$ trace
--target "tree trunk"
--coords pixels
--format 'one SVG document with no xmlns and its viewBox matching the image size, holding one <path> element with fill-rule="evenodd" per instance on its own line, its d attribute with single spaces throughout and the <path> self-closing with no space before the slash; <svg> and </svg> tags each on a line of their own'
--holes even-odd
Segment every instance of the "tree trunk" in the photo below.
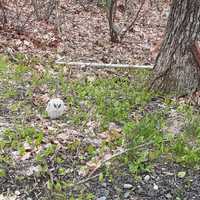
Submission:
<svg viewBox="0 0 200 200">
<path fill-rule="evenodd" d="M 198 46 L 198 41 L 200 38 L 200 0 L 173 0 L 170 13 L 168 20 L 165 36 L 159 53 L 156 59 L 156 61 L 151 79 L 151 89 L 168 93 L 170 92 L 174 92 L 177 94 L 189 94 L 194 91 L 200 88 L 200 49 Z"/>
</svg>

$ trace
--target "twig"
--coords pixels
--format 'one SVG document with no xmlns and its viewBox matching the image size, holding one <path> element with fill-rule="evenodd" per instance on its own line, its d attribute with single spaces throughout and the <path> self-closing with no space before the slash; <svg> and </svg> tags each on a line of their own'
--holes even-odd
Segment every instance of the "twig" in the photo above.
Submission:
<svg viewBox="0 0 200 200">
<path fill-rule="evenodd" d="M 133 148 L 125 149 L 122 151 L 118 152 L 107 159 L 104 160 L 98 165 L 99 166 L 95 168 L 88 176 L 88 177 L 82 180 L 71 185 L 69 186 L 72 187 L 73 187 L 77 185 L 83 184 L 99 176 L 100 174 L 100 173 L 93 176 L 92 176 L 96 171 L 97 169 L 101 168 L 104 164 L 112 159 L 122 155 L 123 154 L 134 149 L 134 150 L 145 147 L 146 146 L 148 146 L 154 143 L 152 142 L 154 141 L 150 141 L 150 142 L 143 144 L 137 146 Z"/>
<path fill-rule="evenodd" d="M 139 65 L 135 64 L 137 65 L 121 64 L 115 64 L 99 63 L 92 63 L 76 62 L 69 62 L 61 61 L 59 58 L 58 60 L 54 62 L 57 64 L 65 64 L 69 66 L 80 66 L 81 68 L 88 67 L 106 68 L 136 68 L 149 69 L 153 69 L 153 66 L 151 65 Z"/>
<path fill-rule="evenodd" d="M 10 57 L 11 57 L 14 62 L 19 62 L 19 61 L 14 55 L 13 49 L 8 47 L 8 48 L 5 49 L 5 50 Z"/>
<path fill-rule="evenodd" d="M 142 0 L 142 2 L 138 10 L 134 19 L 133 20 L 121 34 L 120 39 L 120 41 L 122 41 L 126 33 L 132 28 L 139 16 L 141 10 L 145 2 L 145 0 Z"/>
<path fill-rule="evenodd" d="M 153 144 L 153 141 L 150 141 L 150 142 L 143 144 L 137 146 L 133 148 L 125 149 L 122 151 L 118 152 L 114 154 L 110 157 L 102 161 L 89 175 L 89 177 L 93 175 L 95 172 L 96 171 L 100 168 L 107 162 L 113 159 L 114 158 L 115 158 L 122 155 L 123 154 L 127 153 L 128 151 L 135 150 L 141 148 L 145 146 L 149 146 L 149 145 Z"/>
<path fill-rule="evenodd" d="M 72 186 L 74 186 L 82 184 L 88 182 L 88 181 L 97 177 L 101 174 L 100 173 L 98 174 L 97 174 L 93 176 L 89 176 L 89 177 L 78 182 L 73 184 Z"/>
</svg>

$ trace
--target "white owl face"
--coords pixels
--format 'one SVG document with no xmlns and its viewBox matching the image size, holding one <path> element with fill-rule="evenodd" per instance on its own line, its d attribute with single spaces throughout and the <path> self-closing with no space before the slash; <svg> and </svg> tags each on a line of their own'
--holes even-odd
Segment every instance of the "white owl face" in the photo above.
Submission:
<svg viewBox="0 0 200 200">
<path fill-rule="evenodd" d="M 63 113 L 65 109 L 64 103 L 61 99 L 57 98 L 53 99 L 51 99 L 48 103 L 46 109 L 47 112 L 49 117 L 52 119 L 55 119 L 60 117 Z"/>
</svg>

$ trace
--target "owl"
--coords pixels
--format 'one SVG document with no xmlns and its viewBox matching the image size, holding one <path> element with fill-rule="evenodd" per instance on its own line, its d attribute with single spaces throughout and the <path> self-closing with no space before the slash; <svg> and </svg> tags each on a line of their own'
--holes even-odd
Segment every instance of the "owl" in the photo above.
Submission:
<svg viewBox="0 0 200 200">
<path fill-rule="evenodd" d="M 56 119 L 60 117 L 64 112 L 65 108 L 64 103 L 61 99 L 57 98 L 53 98 L 55 99 L 51 99 L 48 103 L 46 109 L 47 112 L 50 119 Z"/>
</svg>

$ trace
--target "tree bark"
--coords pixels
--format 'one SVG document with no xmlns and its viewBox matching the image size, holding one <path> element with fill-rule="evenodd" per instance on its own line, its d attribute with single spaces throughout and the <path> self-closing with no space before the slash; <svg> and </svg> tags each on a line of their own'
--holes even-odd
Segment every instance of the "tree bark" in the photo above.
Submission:
<svg viewBox="0 0 200 200">
<path fill-rule="evenodd" d="M 157 91 L 161 91 L 167 93 L 174 92 L 182 95 L 189 94 L 194 91 L 200 89 L 200 65 L 199 61 L 200 51 L 199 52 L 200 47 L 198 43 L 200 39 L 200 0 L 173 0 L 171 7 L 170 13 L 167 24 L 165 36 L 158 55 L 156 60 L 151 79 L 151 84 L 150 88 Z"/>
</svg>

